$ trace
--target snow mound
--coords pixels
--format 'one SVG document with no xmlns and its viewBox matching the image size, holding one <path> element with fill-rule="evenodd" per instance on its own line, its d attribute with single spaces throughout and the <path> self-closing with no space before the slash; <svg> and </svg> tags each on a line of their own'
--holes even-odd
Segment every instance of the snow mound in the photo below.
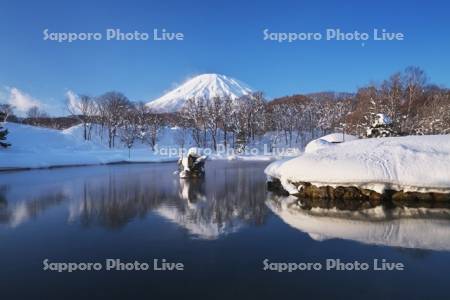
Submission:
<svg viewBox="0 0 450 300">
<path fill-rule="evenodd" d="M 350 141 L 360 139 L 356 136 L 347 134 L 337 133 L 334 133 L 327 135 L 320 138 L 322 140 L 324 140 L 331 143 L 337 143 Z"/>
<path fill-rule="evenodd" d="M 240 97 L 251 93 L 252 91 L 249 86 L 233 78 L 217 74 L 202 74 L 191 79 L 175 89 L 167 93 L 161 97 L 153 101 L 148 102 L 147 106 L 157 112 L 164 113 L 180 111 L 188 99 L 204 98 L 209 99 L 216 97 L 223 97 L 227 96 L 234 100 Z"/>
<path fill-rule="evenodd" d="M 325 142 L 314 142 L 305 153 L 295 158 L 286 161 L 274 163 L 268 166 L 265 171 L 268 176 L 280 179 L 282 184 L 288 184 L 294 182 L 309 182 L 317 186 L 354 186 L 373 190 L 380 193 L 387 189 L 423 192 L 441 192 L 446 193 L 450 192 L 450 135 L 437 135 L 433 136 L 414 136 L 356 140 L 330 145 Z M 288 190 L 292 193 L 292 186 L 288 185 Z"/>
<path fill-rule="evenodd" d="M 356 140 L 359 138 L 358 137 L 351 135 L 339 133 L 333 133 L 312 141 L 305 146 L 305 152 L 308 153 L 312 153 L 317 151 L 321 149 L 330 147 L 337 143 L 347 142 L 348 141 Z"/>
<path fill-rule="evenodd" d="M 72 133 L 74 131 L 63 131 L 52 129 L 33 126 L 13 123 L 6 123 L 5 127 L 9 130 L 10 134 L 8 136 L 8 142 L 12 144 L 11 148 L 7 149 L 13 152 L 41 152 L 44 156 L 46 151 L 53 150 L 100 150 L 105 148 L 99 145 L 93 144 L 95 143 L 86 142 L 80 138 L 76 138 Z"/>
<path fill-rule="evenodd" d="M 316 139 L 307 144 L 305 148 L 305 153 L 312 153 L 318 151 L 318 150 L 334 146 L 334 144 L 323 139 Z"/>
</svg>

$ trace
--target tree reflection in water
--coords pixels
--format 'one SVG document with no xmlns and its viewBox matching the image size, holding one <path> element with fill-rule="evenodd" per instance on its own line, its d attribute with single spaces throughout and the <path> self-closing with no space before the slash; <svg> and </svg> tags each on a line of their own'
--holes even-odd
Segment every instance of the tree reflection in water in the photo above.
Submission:
<svg viewBox="0 0 450 300">
<path fill-rule="evenodd" d="M 25 201 L 8 202 L 7 193 L 10 187 L 6 185 L 0 185 L 0 224 L 6 224 L 10 226 L 15 227 L 27 221 L 36 217 L 49 208 L 54 206 L 62 202 L 67 199 L 66 195 L 61 190 L 51 191 L 36 194 Z"/>
<path fill-rule="evenodd" d="M 212 239 L 236 231 L 246 225 L 260 225 L 264 223 L 269 211 L 265 204 L 265 178 L 260 165 L 251 163 L 241 164 L 234 162 L 208 162 L 206 179 L 200 180 L 181 180 L 172 173 L 177 166 L 170 164 L 110 166 L 42 171 L 42 176 L 35 175 L 31 176 L 25 172 L 15 175 L 16 179 L 0 187 L 0 222 L 16 226 L 25 222 L 31 217 L 35 217 L 51 207 L 63 203 L 68 210 L 68 221 L 72 224 L 78 224 L 86 228 L 99 226 L 111 229 L 121 228 L 133 220 L 161 216 L 186 229 L 189 233 L 198 238 Z M 34 189 L 26 191 L 22 190 L 23 175 Z"/>
</svg>

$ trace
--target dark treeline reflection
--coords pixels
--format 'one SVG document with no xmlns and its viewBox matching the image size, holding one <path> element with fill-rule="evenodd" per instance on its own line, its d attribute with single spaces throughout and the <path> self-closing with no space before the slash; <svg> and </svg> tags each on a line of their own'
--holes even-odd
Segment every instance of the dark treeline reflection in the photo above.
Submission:
<svg viewBox="0 0 450 300">
<path fill-rule="evenodd" d="M 264 184 L 265 178 L 262 172 L 254 172 L 261 169 L 261 164 L 255 163 L 240 164 L 236 162 L 208 162 L 206 178 L 199 180 L 182 180 L 172 173 L 176 168 L 175 164 L 130 165 L 45 171 L 45 176 L 30 176 L 26 178 L 27 182 L 39 177 L 39 183 L 34 185 L 32 189 L 24 190 L 21 185 L 20 173 L 15 174 L 16 180 L 0 187 L 0 222 L 15 226 L 21 224 L 51 207 L 63 203 L 68 210 L 68 221 L 73 224 L 77 223 L 86 228 L 97 226 L 113 229 L 121 228 L 133 220 L 157 216 L 162 217 L 187 229 L 191 234 L 201 238 L 215 238 L 223 234 L 233 232 L 246 225 L 263 225 L 269 210 L 264 203 L 266 195 Z"/>
<path fill-rule="evenodd" d="M 124 173 L 121 168 L 114 168 L 105 176 L 91 180 L 85 180 L 82 184 L 81 191 L 77 200 L 70 207 L 72 220 L 78 220 L 84 226 L 100 225 L 109 228 L 119 228 L 136 218 L 142 218 L 147 216 L 149 212 L 153 212 L 189 230 L 192 234 L 206 238 L 214 238 L 221 234 L 233 232 L 245 224 L 263 224 L 268 211 L 264 203 L 265 196 L 264 181 L 264 176 L 256 176 L 251 173 L 253 168 L 251 164 L 238 167 L 236 163 L 228 163 L 210 162 L 206 178 L 193 180 L 179 179 L 173 172 L 173 165 L 157 166 L 154 170 L 150 168 L 141 172 L 134 172 Z"/>
<path fill-rule="evenodd" d="M 127 172 L 125 173 L 115 169 L 111 169 L 106 175 L 92 180 L 85 180 L 80 187 L 80 193 L 70 205 L 70 217 L 71 221 L 79 221 L 81 225 L 86 227 L 98 225 L 113 229 L 122 227 L 135 218 L 143 218 L 152 210 L 159 206 L 165 199 L 169 199 L 175 196 L 177 191 L 171 191 L 165 180 L 169 180 L 169 185 L 174 178 L 160 178 L 164 175 L 154 173 L 150 176 L 137 173 L 132 176 Z"/>
</svg>

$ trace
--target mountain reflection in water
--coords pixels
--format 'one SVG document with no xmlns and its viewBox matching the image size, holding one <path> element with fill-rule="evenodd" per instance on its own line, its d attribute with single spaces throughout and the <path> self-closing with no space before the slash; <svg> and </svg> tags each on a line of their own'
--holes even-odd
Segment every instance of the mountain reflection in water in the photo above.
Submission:
<svg viewBox="0 0 450 300">
<path fill-rule="evenodd" d="M 213 239 L 234 232 L 247 225 L 260 225 L 264 223 L 269 211 L 265 204 L 264 174 L 254 174 L 255 168 L 262 169 L 257 163 L 241 169 L 237 163 L 210 162 L 216 166 L 207 169 L 208 173 L 205 179 L 195 180 L 183 180 L 172 174 L 176 167 L 172 164 L 113 166 L 86 168 L 73 168 L 62 170 L 49 170 L 18 173 L 11 173 L 6 182 L 0 185 L 0 223 L 15 227 L 37 217 L 47 210 L 55 206 L 62 205 L 68 208 L 68 222 L 86 227 L 100 226 L 110 229 L 119 229 L 136 219 L 158 216 L 162 217 L 186 229 L 195 238 Z M 26 180 L 32 189 L 24 189 L 21 183 Z"/>
<path fill-rule="evenodd" d="M 172 226 L 187 233 L 190 238 L 212 240 L 237 232 L 249 226 L 267 227 L 268 218 L 279 218 L 285 223 L 307 234 L 315 241 L 334 239 L 356 241 L 361 243 L 415 249 L 450 250 L 450 211 L 441 203 L 440 208 L 408 207 L 378 208 L 362 211 L 348 211 L 329 207 L 329 203 L 309 201 L 301 207 L 297 205 L 296 198 L 279 196 L 266 192 L 265 179 L 263 172 L 264 164 L 255 162 L 224 162 L 210 161 L 207 165 L 207 174 L 204 179 L 190 180 L 180 179 L 172 173 L 177 169 L 175 164 L 130 165 L 46 170 L 0 174 L 0 223 L 12 230 L 33 220 L 45 220 L 52 213 L 62 218 L 68 226 L 78 226 L 85 229 L 100 228 L 119 230 L 127 226 L 130 222 L 150 219 L 155 220 L 165 226 Z"/>
<path fill-rule="evenodd" d="M 254 299 L 299 298 L 335 299 L 336 295 L 352 299 L 448 299 L 448 281 L 446 276 L 450 267 L 450 230 L 449 211 L 441 208 L 376 208 L 371 211 L 350 211 L 350 207 L 340 204 L 341 211 L 333 207 L 333 201 L 309 201 L 296 207 L 297 199 L 279 197 L 266 191 L 266 178 L 263 171 L 268 162 L 207 161 L 205 178 L 197 181 L 181 180 L 173 173 L 177 168 L 175 163 L 118 165 L 0 173 L 0 277 L 2 284 L 2 299 L 31 299 L 37 295 L 47 299 L 83 299 L 90 296 L 112 299 L 142 298 L 169 299 L 192 298 L 233 299 L 239 296 Z M 124 262 L 151 262 L 155 259 L 165 259 L 169 262 L 181 262 L 186 266 L 183 272 L 136 271 L 130 272 L 112 271 L 60 273 L 43 271 L 42 261 L 47 258 L 53 262 L 104 262 L 109 258 L 117 258 Z M 400 272 L 304 271 L 282 273 L 263 270 L 263 261 L 304 263 L 317 262 L 324 264 L 328 258 L 338 258 L 344 262 L 360 261 L 371 264 L 376 258 L 406 265 L 406 270 Z"/>
</svg>

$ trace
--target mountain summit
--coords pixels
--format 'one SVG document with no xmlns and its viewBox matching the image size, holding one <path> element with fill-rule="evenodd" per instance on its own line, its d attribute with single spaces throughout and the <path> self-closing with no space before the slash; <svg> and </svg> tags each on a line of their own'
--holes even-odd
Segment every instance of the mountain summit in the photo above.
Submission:
<svg viewBox="0 0 450 300">
<path fill-rule="evenodd" d="M 188 99 L 195 98 L 203 98 L 210 99 L 216 97 L 222 97 L 227 96 L 234 100 L 235 99 L 252 92 L 252 90 L 245 84 L 233 78 L 217 74 L 201 74 L 189 80 L 183 84 L 159 98 L 146 104 L 147 106 L 157 112 L 175 112 L 181 110 Z"/>
</svg>

